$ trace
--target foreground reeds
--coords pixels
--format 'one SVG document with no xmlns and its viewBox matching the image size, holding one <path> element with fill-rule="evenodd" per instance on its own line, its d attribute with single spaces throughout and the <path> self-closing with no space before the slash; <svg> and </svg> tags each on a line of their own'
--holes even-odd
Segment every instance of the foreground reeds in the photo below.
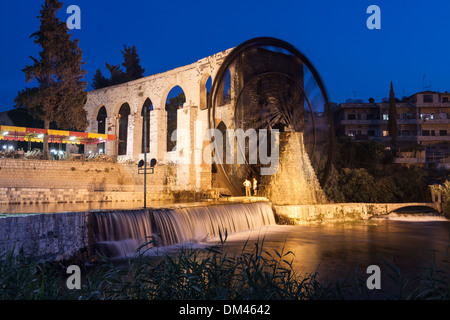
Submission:
<svg viewBox="0 0 450 320">
<path fill-rule="evenodd" d="M 388 276 L 392 282 L 388 290 L 368 290 L 365 279 L 359 279 L 356 272 L 349 272 L 348 277 L 327 283 L 321 282 L 318 272 L 307 274 L 297 274 L 292 265 L 293 253 L 278 251 L 267 252 L 263 247 L 264 241 L 245 247 L 240 255 L 229 257 L 224 249 L 224 240 L 217 246 L 206 249 L 183 249 L 177 254 L 163 256 L 157 261 L 146 257 L 145 252 L 141 252 L 136 259 L 131 260 L 126 264 L 119 264 L 106 260 L 93 267 L 82 266 L 82 285 L 80 290 L 69 290 L 66 285 L 66 266 L 60 263 L 48 262 L 9 253 L 0 258 L 0 299 L 37 300 L 207 300 L 321 300 L 344 299 L 429 299 L 449 300 L 450 295 L 448 260 L 445 266 L 434 264 L 426 272 L 411 279 L 406 279 L 398 268 L 395 263 L 384 262 L 389 270 Z"/>
</svg>

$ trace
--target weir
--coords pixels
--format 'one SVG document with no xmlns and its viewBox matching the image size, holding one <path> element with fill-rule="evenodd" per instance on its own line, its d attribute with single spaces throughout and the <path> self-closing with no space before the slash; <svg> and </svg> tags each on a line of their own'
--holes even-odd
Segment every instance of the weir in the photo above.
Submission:
<svg viewBox="0 0 450 320">
<path fill-rule="evenodd" d="M 138 248 L 146 249 L 154 247 L 161 247 L 192 242 L 200 242 L 210 236 L 219 236 L 219 231 L 223 236 L 225 232 L 229 234 L 276 224 L 271 204 L 267 202 L 256 202 L 254 203 L 237 203 L 222 205 L 199 206 L 180 208 L 169 208 L 100 212 L 92 212 L 92 227 L 95 249 L 98 254 L 111 258 L 129 257 L 133 256 Z"/>
<path fill-rule="evenodd" d="M 109 257 L 132 256 L 139 246 L 152 240 L 147 247 L 161 247 L 190 242 L 200 242 L 210 236 L 217 237 L 220 229 L 223 235 L 226 230 L 229 234 L 276 224 L 275 215 L 279 224 L 299 224 L 323 222 L 364 220 L 376 217 L 383 217 L 398 209 L 406 207 L 427 207 L 437 210 L 435 203 L 406 203 L 388 204 L 352 203 L 309 205 L 276 206 L 264 200 L 247 203 L 231 197 L 224 203 L 161 204 L 151 209 L 128 209 L 120 208 L 71 212 L 68 209 L 51 213 L 22 213 L 0 214 L 0 257 L 12 250 L 16 253 L 23 251 L 24 256 L 32 256 L 55 261 L 67 260 L 79 256 L 83 261 L 93 254 L 93 249 L 101 250 Z"/>
</svg>

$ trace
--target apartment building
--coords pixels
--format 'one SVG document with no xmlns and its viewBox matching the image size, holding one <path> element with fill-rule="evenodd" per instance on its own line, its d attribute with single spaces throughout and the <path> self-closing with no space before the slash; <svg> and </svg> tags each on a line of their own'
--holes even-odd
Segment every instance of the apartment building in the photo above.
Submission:
<svg viewBox="0 0 450 320">
<path fill-rule="evenodd" d="M 419 159 L 417 159 L 417 152 L 415 152 L 415 161 L 410 159 L 409 162 L 446 164 L 450 164 L 449 158 L 450 152 L 450 93 L 444 93 L 429 91 L 422 91 L 396 102 L 398 131 L 397 146 L 402 150 L 423 150 Z M 338 138 L 345 139 L 357 142 L 368 141 L 376 141 L 384 143 L 389 147 L 391 140 L 387 127 L 389 118 L 389 101 L 378 103 L 372 102 L 366 103 L 344 103 L 339 105 L 335 114 L 335 118 Z M 398 157 L 403 158 L 405 152 Z M 399 158 L 397 161 L 402 162 Z"/>
</svg>

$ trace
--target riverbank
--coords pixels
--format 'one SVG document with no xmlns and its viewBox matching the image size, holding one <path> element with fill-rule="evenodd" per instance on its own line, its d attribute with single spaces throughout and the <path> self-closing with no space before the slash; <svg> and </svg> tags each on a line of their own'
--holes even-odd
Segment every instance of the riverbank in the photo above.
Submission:
<svg viewBox="0 0 450 320">
<path fill-rule="evenodd" d="M 94 242 L 91 225 L 92 214 L 96 212 L 132 212 L 145 210 L 140 205 L 125 202 L 121 203 L 104 203 L 103 205 L 89 204 L 68 205 L 63 203 L 58 206 L 40 207 L 32 206 L 26 207 L 20 206 L 8 207 L 13 212 L 5 214 L 0 214 L 0 255 L 14 248 L 16 254 L 20 249 L 25 254 L 31 255 L 37 252 L 45 259 L 58 261 L 76 258 L 87 261 L 93 253 Z M 384 215 L 402 207 L 421 206 L 434 204 L 375 204 L 351 203 L 345 204 L 309 205 L 293 206 L 272 206 L 273 213 L 277 224 L 284 225 L 318 224 L 327 223 L 365 220 Z M 267 199 L 255 197 L 231 197 L 216 201 L 194 202 L 185 203 L 167 202 L 151 202 L 149 210 L 195 208 L 260 202 L 268 203 Z M 37 210 L 33 213 L 33 208 Z"/>
<path fill-rule="evenodd" d="M 80 290 L 68 289 L 67 282 L 70 276 L 66 271 L 69 264 L 50 262 L 17 255 L 7 254 L 0 264 L 0 300 L 154 300 L 202 301 L 209 300 L 233 301 L 266 300 L 288 300 L 293 301 L 316 300 L 370 300 L 374 299 L 407 300 L 420 300 L 424 299 L 449 300 L 450 284 L 448 276 L 448 269 L 442 269 L 440 264 L 429 266 L 419 274 L 408 274 L 408 269 L 403 268 L 403 260 L 398 266 L 395 261 L 386 260 L 379 264 L 382 272 L 382 290 L 368 289 L 366 269 L 359 263 L 354 265 L 336 263 L 336 257 L 329 256 L 327 262 L 335 267 L 342 268 L 341 272 L 349 276 L 331 276 L 321 271 L 298 272 L 292 263 L 294 259 L 308 258 L 317 259 L 314 255 L 300 256 L 281 246 L 279 242 L 273 251 L 270 239 L 246 241 L 246 251 L 241 245 L 237 256 L 228 250 L 236 239 L 229 239 L 204 248 L 179 248 L 177 252 L 165 255 L 158 259 L 142 254 L 128 263 L 118 265 L 108 261 L 100 262 L 95 265 L 80 266 L 81 272 Z M 283 226 L 287 228 L 307 228 L 315 234 L 318 228 L 312 226 Z M 350 255 L 356 252 L 347 248 Z M 367 241 L 359 242 L 358 246 Z M 306 245 L 312 241 L 305 241 Z"/>
</svg>

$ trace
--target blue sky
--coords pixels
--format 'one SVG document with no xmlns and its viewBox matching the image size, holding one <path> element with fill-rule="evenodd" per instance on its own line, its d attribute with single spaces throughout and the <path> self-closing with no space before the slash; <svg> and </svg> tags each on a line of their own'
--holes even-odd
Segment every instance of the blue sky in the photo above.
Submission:
<svg viewBox="0 0 450 320">
<path fill-rule="evenodd" d="M 63 20 L 67 20 L 66 8 L 70 5 L 78 5 L 81 10 L 81 30 L 72 30 L 73 37 L 79 39 L 87 72 L 86 79 L 90 84 L 95 70 L 99 68 L 108 76 L 104 63 L 118 64 L 122 62 L 121 50 L 124 44 L 136 46 L 147 75 L 158 73 L 191 63 L 210 55 L 235 46 L 251 38 L 263 36 L 275 37 L 289 42 L 306 55 L 316 68 L 324 81 L 331 101 L 340 103 L 355 97 L 366 101 L 371 97 L 378 101 L 389 95 L 390 80 L 394 82 L 395 95 L 400 98 L 422 90 L 424 85 L 434 91 L 450 91 L 450 1 L 444 0 L 419 1 L 381 0 L 303 1 L 267 0 L 251 1 L 162 1 L 64 0 L 64 6 L 59 15 Z M 17 92 L 27 86 L 22 69 L 31 62 L 30 56 L 37 57 L 40 48 L 28 37 L 39 28 L 38 14 L 43 0 L 3 1 L 0 14 L 0 34 L 2 49 L 0 53 L 0 111 L 12 109 Z M 367 6 L 375 4 L 381 8 L 381 30 L 369 30 L 365 25 L 370 15 L 366 13 Z"/>
</svg>

